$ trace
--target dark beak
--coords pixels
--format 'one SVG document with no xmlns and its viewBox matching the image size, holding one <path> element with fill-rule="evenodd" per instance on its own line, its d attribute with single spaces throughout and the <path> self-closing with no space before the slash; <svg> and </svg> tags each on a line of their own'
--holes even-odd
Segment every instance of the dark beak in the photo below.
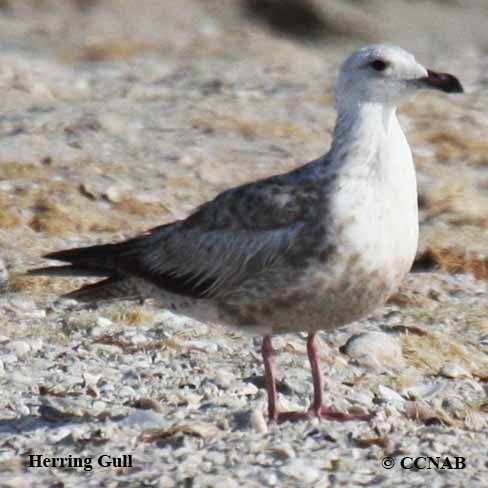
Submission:
<svg viewBox="0 0 488 488">
<path fill-rule="evenodd" d="M 437 72 L 431 70 L 427 70 L 428 76 L 419 79 L 418 81 L 423 85 L 430 88 L 437 89 L 443 91 L 447 93 L 463 93 L 464 89 L 458 79 L 454 76 L 450 74 Z"/>
</svg>

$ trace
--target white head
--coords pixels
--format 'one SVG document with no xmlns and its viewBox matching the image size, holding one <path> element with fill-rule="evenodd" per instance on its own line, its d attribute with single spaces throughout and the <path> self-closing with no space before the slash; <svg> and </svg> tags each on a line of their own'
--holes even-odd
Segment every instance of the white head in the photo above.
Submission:
<svg viewBox="0 0 488 488">
<path fill-rule="evenodd" d="M 335 89 L 336 105 L 341 106 L 352 104 L 372 103 L 395 106 L 400 102 L 412 96 L 418 90 L 424 88 L 438 89 L 447 92 L 463 92 L 462 86 L 459 81 L 452 75 L 429 70 L 417 62 L 414 56 L 406 51 L 394 45 L 382 44 L 364 46 L 355 52 L 342 64 Z"/>
</svg>

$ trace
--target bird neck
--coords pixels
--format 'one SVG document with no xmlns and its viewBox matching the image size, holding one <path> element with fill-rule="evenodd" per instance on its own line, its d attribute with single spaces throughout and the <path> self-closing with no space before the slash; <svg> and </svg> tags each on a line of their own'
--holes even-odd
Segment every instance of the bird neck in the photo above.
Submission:
<svg viewBox="0 0 488 488">
<path fill-rule="evenodd" d="M 357 103 L 338 107 L 338 115 L 333 135 L 333 140 L 330 152 L 334 160 L 339 161 L 344 160 L 346 156 L 357 152 L 361 154 L 361 159 L 365 164 L 377 153 L 378 147 L 386 138 L 390 137 L 395 130 L 401 130 L 396 115 L 396 106 L 376 103 Z"/>
</svg>

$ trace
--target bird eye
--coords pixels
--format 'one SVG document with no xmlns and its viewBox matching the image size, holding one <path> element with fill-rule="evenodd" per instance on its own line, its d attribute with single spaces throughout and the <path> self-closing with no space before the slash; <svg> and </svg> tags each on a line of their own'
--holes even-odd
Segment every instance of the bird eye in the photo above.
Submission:
<svg viewBox="0 0 488 488">
<path fill-rule="evenodd" d="M 387 67 L 387 63 L 379 59 L 377 59 L 368 64 L 368 65 L 376 71 L 384 71 Z"/>
</svg>

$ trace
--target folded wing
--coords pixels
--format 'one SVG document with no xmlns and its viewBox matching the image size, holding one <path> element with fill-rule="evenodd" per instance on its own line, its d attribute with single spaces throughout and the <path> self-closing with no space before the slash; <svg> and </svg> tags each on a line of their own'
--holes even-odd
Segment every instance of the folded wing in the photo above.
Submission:
<svg viewBox="0 0 488 488">
<path fill-rule="evenodd" d="M 303 238 L 309 224 L 314 221 L 320 206 L 320 193 L 314 186 L 308 188 L 290 183 L 286 178 L 276 177 L 236 188 L 223 193 L 200 208 L 187 219 L 158 227 L 138 237 L 120 243 L 65 250 L 49 254 L 44 257 L 71 264 L 59 267 L 49 267 L 31 271 L 32 274 L 106 276 L 107 280 L 81 288 L 85 292 L 91 287 L 92 291 L 100 290 L 104 282 L 111 286 L 137 276 L 167 291 L 196 298 L 214 298 L 233 292 L 248 280 L 280 263 L 293 254 L 297 241 Z M 77 291 L 69 295 L 79 299 L 82 295 Z"/>
</svg>

